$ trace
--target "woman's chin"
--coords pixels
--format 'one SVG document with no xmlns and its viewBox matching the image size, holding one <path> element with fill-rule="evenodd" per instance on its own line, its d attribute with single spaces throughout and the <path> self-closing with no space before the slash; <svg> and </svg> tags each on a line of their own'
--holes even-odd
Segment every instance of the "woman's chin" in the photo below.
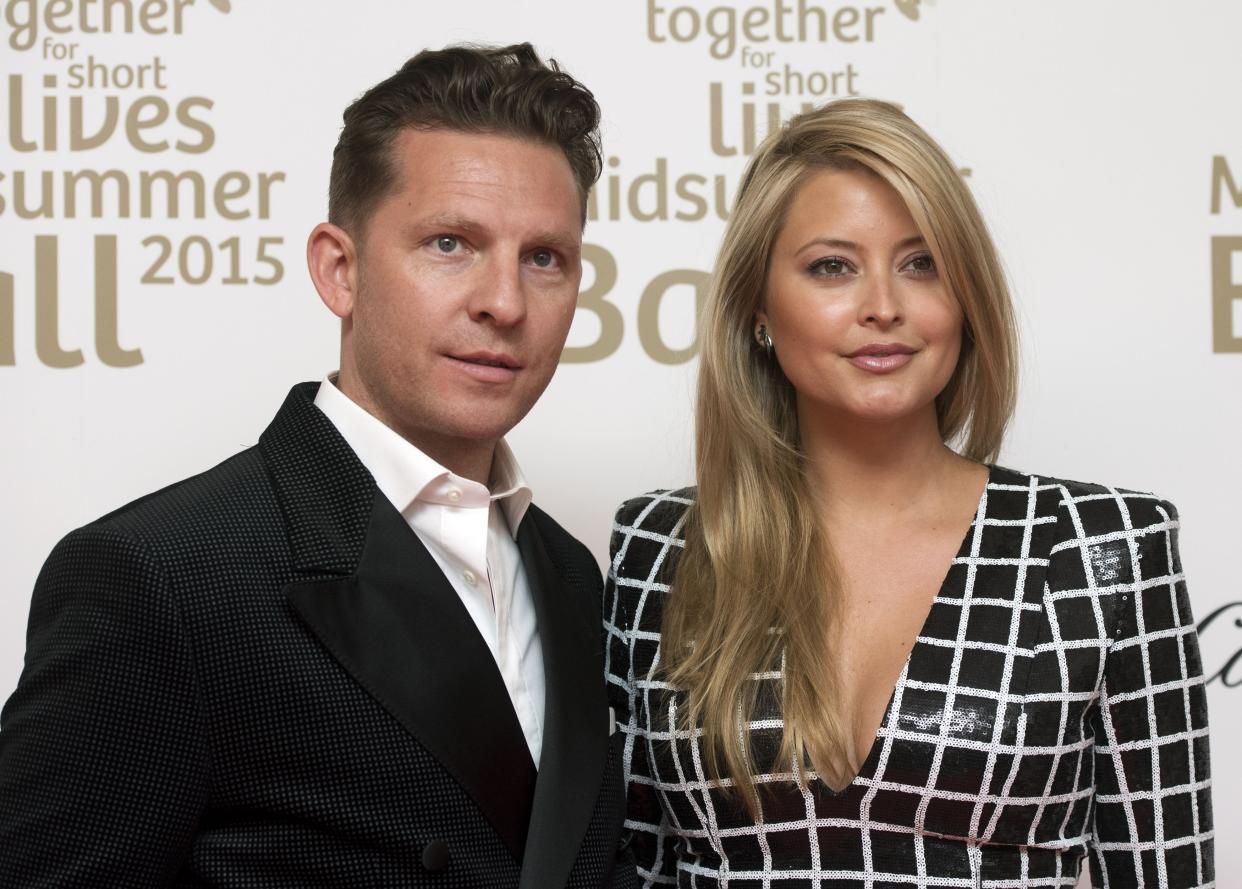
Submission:
<svg viewBox="0 0 1242 889">
<path fill-rule="evenodd" d="M 869 425 L 904 425 L 916 421 L 929 411 L 934 412 L 934 404 L 902 398 L 882 398 L 869 400 L 846 406 L 839 416 L 839 422 Z"/>
</svg>

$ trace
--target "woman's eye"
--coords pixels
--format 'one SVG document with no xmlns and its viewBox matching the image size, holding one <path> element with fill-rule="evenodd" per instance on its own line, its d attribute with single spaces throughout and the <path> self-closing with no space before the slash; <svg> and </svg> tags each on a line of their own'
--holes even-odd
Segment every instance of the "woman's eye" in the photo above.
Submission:
<svg viewBox="0 0 1242 889">
<path fill-rule="evenodd" d="M 459 239 L 454 236 L 442 235 L 435 238 L 435 245 L 437 249 L 444 253 L 452 253 L 459 247 L 460 243 Z"/>
<path fill-rule="evenodd" d="M 544 249 L 534 250 L 530 255 L 530 259 L 533 264 L 541 268 L 551 268 L 555 263 L 555 256 L 552 251 Z"/>
<path fill-rule="evenodd" d="M 916 273 L 921 274 L 930 274 L 936 272 L 936 265 L 933 257 L 929 254 L 921 254 L 914 257 L 907 263 L 907 267 Z"/>
<path fill-rule="evenodd" d="M 808 269 L 814 274 L 829 277 L 833 277 L 846 274 L 850 269 L 849 262 L 843 258 L 839 257 L 827 257 L 814 261 Z"/>
</svg>

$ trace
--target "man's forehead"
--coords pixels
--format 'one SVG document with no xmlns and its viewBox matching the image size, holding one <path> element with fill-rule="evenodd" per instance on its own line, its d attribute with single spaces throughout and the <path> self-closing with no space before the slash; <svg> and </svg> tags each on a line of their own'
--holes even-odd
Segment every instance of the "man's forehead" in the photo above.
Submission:
<svg viewBox="0 0 1242 889">
<path fill-rule="evenodd" d="M 522 217 L 538 220 L 539 227 L 554 229 L 569 228 L 580 239 L 580 196 L 569 164 L 558 147 L 518 137 L 486 133 L 465 133 L 449 130 L 408 130 L 401 132 L 394 146 L 394 164 L 397 177 L 391 196 L 406 203 L 415 216 L 478 226 L 498 221 L 493 217 L 498 211 L 519 221 Z"/>
<path fill-rule="evenodd" d="M 509 134 L 486 132 L 465 132 L 449 129 L 404 128 L 397 136 L 391 149 L 394 157 L 407 169 L 416 166 L 434 168 L 440 171 L 472 172 L 487 175 L 509 166 L 527 167 L 533 163 L 548 170 L 563 173 L 568 184 L 574 185 L 573 171 L 563 151 L 556 145 Z"/>
</svg>

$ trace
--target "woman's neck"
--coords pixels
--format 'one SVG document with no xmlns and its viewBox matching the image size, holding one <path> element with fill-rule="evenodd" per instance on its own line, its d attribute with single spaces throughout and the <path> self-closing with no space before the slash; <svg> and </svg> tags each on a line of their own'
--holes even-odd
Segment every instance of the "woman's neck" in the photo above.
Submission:
<svg viewBox="0 0 1242 889">
<path fill-rule="evenodd" d="M 800 410 L 799 422 L 802 449 L 807 458 L 811 481 L 820 495 L 824 515 L 831 525 L 844 516 L 854 524 L 889 523 L 940 508 L 963 485 L 978 477 L 980 467 L 950 450 L 941 439 L 933 406 L 924 413 L 884 423 L 875 423 Z"/>
</svg>

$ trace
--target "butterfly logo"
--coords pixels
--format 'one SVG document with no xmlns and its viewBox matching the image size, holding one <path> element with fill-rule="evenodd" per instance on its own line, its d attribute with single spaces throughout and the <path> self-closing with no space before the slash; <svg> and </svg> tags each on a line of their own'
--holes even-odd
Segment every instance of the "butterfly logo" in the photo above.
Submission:
<svg viewBox="0 0 1242 889">
<path fill-rule="evenodd" d="M 916 21 L 920 18 L 920 6 L 925 3 L 929 5 L 934 5 L 935 0 L 894 0 L 896 6 L 899 12 L 911 20 Z"/>
<path fill-rule="evenodd" d="M 231 11 L 231 4 L 230 0 L 209 0 L 212 6 L 221 12 L 226 14 Z"/>
</svg>

